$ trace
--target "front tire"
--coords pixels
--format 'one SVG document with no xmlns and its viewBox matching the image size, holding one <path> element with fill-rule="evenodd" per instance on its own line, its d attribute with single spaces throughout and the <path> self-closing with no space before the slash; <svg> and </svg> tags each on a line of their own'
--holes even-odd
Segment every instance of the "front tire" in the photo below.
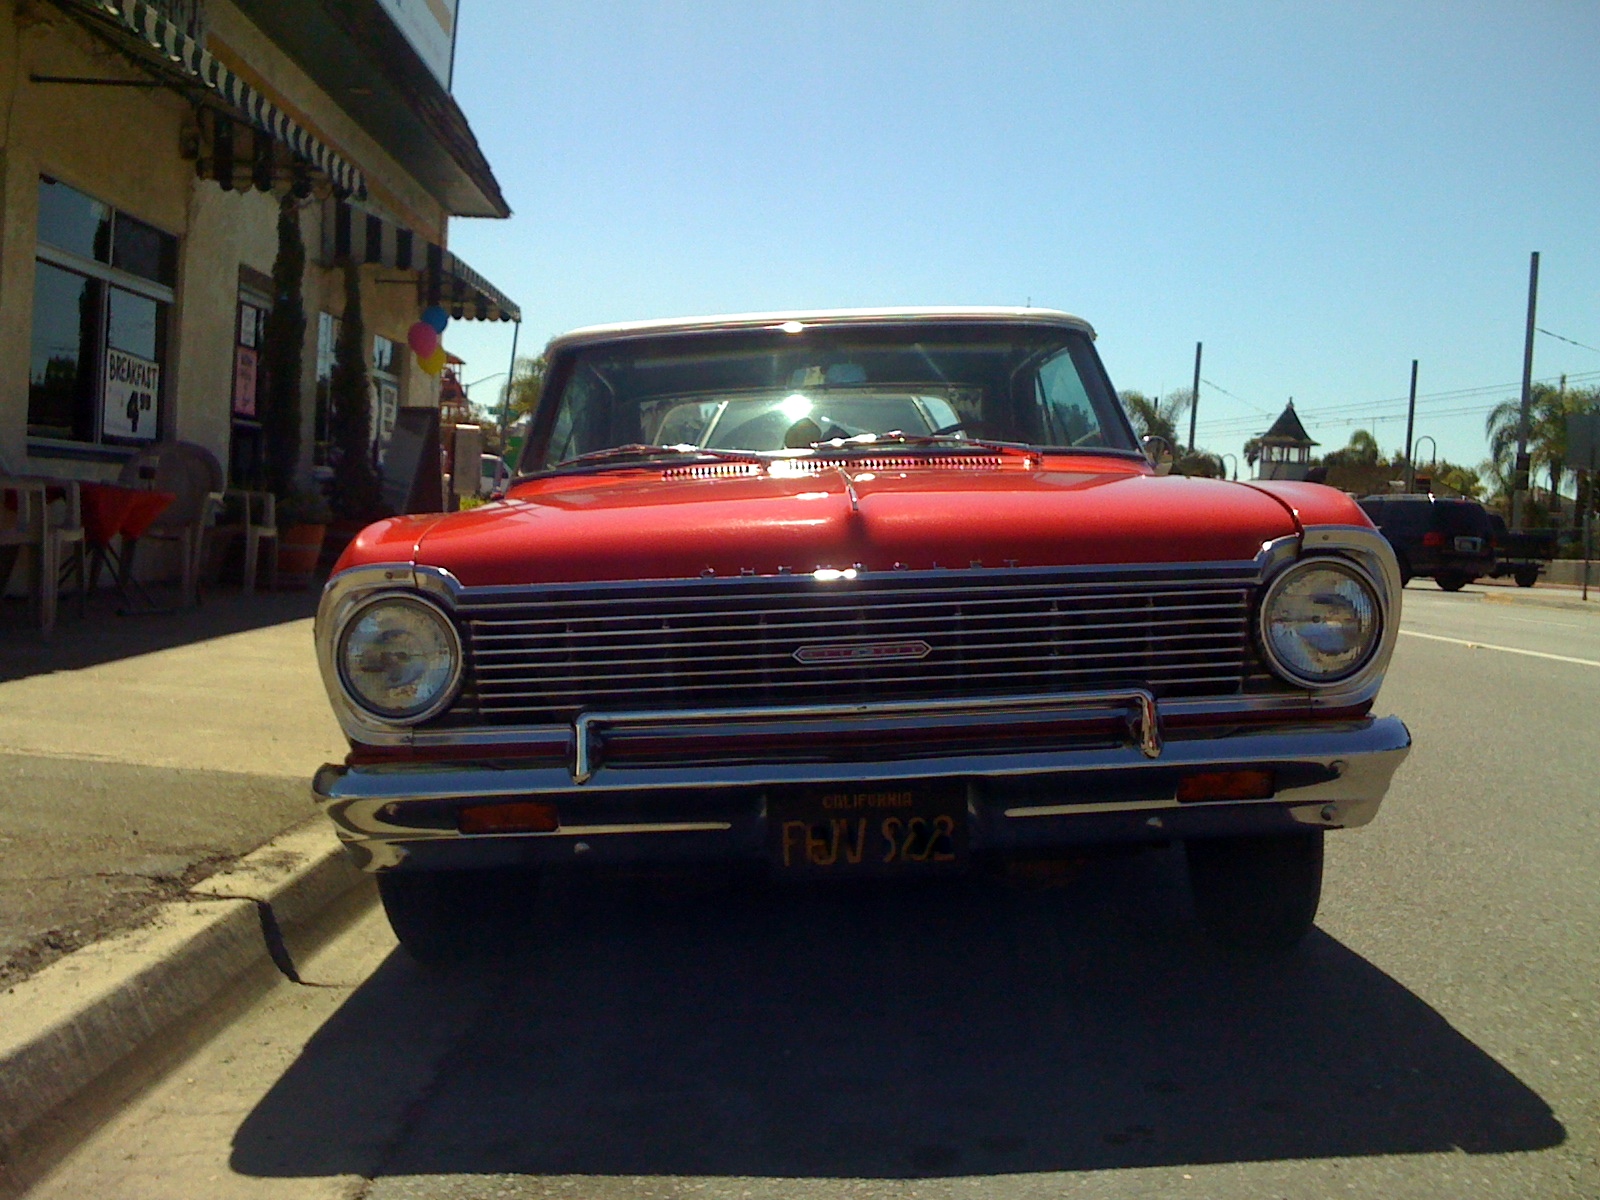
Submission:
<svg viewBox="0 0 1600 1200">
<path fill-rule="evenodd" d="M 1284 957 L 1294 950 L 1312 927 L 1320 899 L 1324 857 L 1323 830 L 1278 835 L 1197 839 L 1185 843 L 1192 897 L 1200 924 L 1214 945 L 1234 959 L 1264 963 Z"/>
<path fill-rule="evenodd" d="M 1517 586 L 1524 588 L 1531 588 L 1536 584 L 1539 572 L 1537 566 L 1525 566 L 1514 569 L 1513 576 Z"/>
<path fill-rule="evenodd" d="M 524 923 L 537 882 L 532 872 L 482 871 L 407 871 L 378 873 L 376 880 L 384 911 L 401 946 L 422 966 L 438 969 L 490 957 L 515 942 L 519 925 Z"/>
</svg>

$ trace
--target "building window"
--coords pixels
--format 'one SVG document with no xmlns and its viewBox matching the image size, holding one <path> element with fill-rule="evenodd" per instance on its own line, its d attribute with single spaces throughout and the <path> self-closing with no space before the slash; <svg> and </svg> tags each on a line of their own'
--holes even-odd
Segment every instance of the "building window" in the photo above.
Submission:
<svg viewBox="0 0 1600 1200">
<path fill-rule="evenodd" d="M 233 356 L 234 375 L 231 402 L 230 479 L 235 486 L 261 486 L 265 481 L 265 439 L 260 417 L 267 382 L 263 351 L 266 322 L 272 302 L 263 289 L 241 282 L 235 325 Z"/>
<path fill-rule="evenodd" d="M 396 423 L 399 395 L 399 374 L 402 363 L 399 344 L 383 336 L 375 336 L 372 363 L 372 380 L 375 397 L 372 416 L 373 437 L 376 463 L 380 468 Z"/>
<path fill-rule="evenodd" d="M 316 467 L 326 467 L 330 465 L 329 449 L 331 441 L 331 382 L 336 348 L 342 321 L 328 312 L 319 312 L 318 323 L 313 462 Z"/>
<path fill-rule="evenodd" d="M 50 178 L 40 178 L 30 371 L 28 431 L 30 437 L 91 444 L 134 445 L 158 438 L 164 418 L 168 321 L 176 275 L 177 239 Z"/>
</svg>

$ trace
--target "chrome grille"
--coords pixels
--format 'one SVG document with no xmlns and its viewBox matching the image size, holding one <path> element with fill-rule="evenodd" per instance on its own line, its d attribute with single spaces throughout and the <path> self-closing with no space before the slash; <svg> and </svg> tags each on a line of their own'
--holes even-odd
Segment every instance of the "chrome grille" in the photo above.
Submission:
<svg viewBox="0 0 1600 1200">
<path fill-rule="evenodd" d="M 572 721 L 581 711 L 736 707 L 965 697 L 1139 686 L 1162 698 L 1228 696 L 1255 689 L 1264 677 L 1249 634 L 1256 580 L 1254 567 L 1232 568 L 1129 568 L 1112 575 L 1008 569 L 882 574 L 823 583 L 808 576 L 701 580 L 553 589 L 476 589 L 463 592 L 456 602 L 470 664 L 467 688 L 445 723 L 529 724 Z M 927 655 L 865 662 L 803 662 L 795 656 L 800 647 L 869 646 L 926 642 Z"/>
</svg>

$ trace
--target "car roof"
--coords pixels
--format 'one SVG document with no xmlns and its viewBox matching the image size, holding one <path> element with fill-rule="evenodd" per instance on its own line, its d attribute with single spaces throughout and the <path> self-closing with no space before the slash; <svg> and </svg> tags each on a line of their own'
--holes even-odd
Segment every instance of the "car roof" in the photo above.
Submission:
<svg viewBox="0 0 1600 1200">
<path fill-rule="evenodd" d="M 778 311 L 653 320 L 598 325 L 580 328 L 554 338 L 547 349 L 551 352 L 592 343 L 663 334 L 752 329 L 780 326 L 791 322 L 807 325 L 942 323 L 951 322 L 1050 325 L 1068 327 L 1094 338 L 1096 333 L 1086 320 L 1058 310 L 1024 307 L 983 306 L 965 307 L 925 306 L 921 307 Z"/>
</svg>

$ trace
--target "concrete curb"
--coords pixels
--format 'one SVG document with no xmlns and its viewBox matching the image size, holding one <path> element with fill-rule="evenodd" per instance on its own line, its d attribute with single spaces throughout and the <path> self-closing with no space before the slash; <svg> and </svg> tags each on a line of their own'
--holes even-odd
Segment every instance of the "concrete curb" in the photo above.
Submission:
<svg viewBox="0 0 1600 1200">
<path fill-rule="evenodd" d="M 1512 593 L 1500 594 L 1486 591 L 1482 597 L 1487 602 L 1525 607 L 1594 613 L 1600 612 L 1600 603 L 1593 599 L 1585 603 L 1576 592 L 1570 599 L 1562 598 L 1549 598 L 1542 596 L 1537 599 L 1525 598 Z"/>
<path fill-rule="evenodd" d="M 316 816 L 246 856 L 231 868 L 196 885 L 188 899 L 163 905 L 145 927 L 86 946 L 0 994 L 0 1164 L 10 1160 L 30 1130 L 132 1056 L 142 1046 L 198 1014 L 222 992 L 249 973 L 272 964 L 294 977 L 280 933 L 303 925 L 366 878 L 342 852 L 330 824 Z"/>
</svg>

